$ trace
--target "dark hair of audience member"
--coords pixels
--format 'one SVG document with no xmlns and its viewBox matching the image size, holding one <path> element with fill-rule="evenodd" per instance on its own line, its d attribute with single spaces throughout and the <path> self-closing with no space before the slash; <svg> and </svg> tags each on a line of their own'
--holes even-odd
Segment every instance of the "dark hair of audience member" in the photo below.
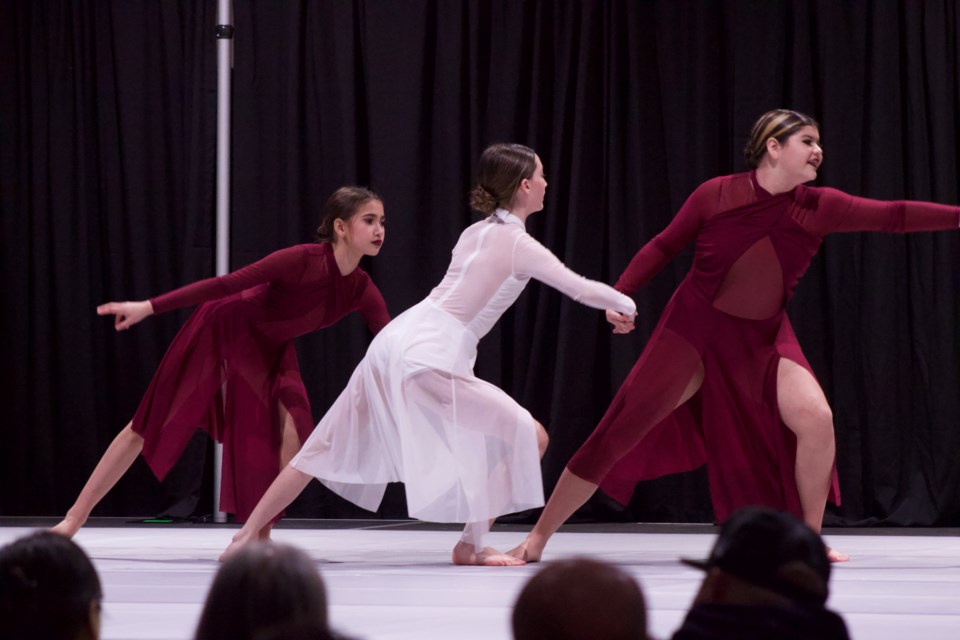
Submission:
<svg viewBox="0 0 960 640">
<path fill-rule="evenodd" d="M 610 564 L 587 558 L 574 558 L 548 564 L 529 580 L 522 590 L 515 604 L 512 619 L 514 640 L 641 640 L 646 638 L 646 608 L 641 588 L 634 578 L 622 570 Z"/>
<path fill-rule="evenodd" d="M 273 634 L 287 626 L 328 632 L 326 592 L 322 579 L 313 561 L 305 552 L 288 545 L 265 542 L 259 542 L 243 548 L 226 560 L 216 575 L 207 597 L 195 636 L 195 640 L 252 640 L 266 634 Z"/>
<path fill-rule="evenodd" d="M 335 632 L 327 627 L 311 621 L 301 620 L 295 623 L 287 623 L 279 624 L 254 634 L 251 640 L 355 640 L 352 638 Z"/>
<path fill-rule="evenodd" d="M 33 640 L 51 638 L 62 640 L 86 640 L 99 638 L 102 591 L 100 581 L 93 564 L 81 548 L 68 538 L 48 532 L 37 532 L 18 539 L 0 549 L 0 635 L 7 640 Z"/>
</svg>

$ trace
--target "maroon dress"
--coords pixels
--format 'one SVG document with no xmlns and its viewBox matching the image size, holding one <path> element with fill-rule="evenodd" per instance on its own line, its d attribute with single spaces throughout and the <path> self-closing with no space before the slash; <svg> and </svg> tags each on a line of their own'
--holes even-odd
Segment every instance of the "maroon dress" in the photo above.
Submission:
<svg viewBox="0 0 960 640">
<path fill-rule="evenodd" d="M 330 244 L 304 244 L 280 250 L 248 266 L 224 276 L 203 280 L 151 299 L 155 314 L 200 303 L 168 348 L 133 419 L 133 430 L 144 438 L 143 455 L 154 474 L 162 480 L 179 457 L 195 430 L 201 427 L 224 445 L 220 508 L 244 522 L 279 471 L 281 433 L 278 405 L 284 405 L 294 420 L 301 443 L 310 433 L 314 424 L 292 342 L 294 338 L 331 325 L 352 311 L 360 311 L 372 331 L 377 332 L 390 321 L 382 296 L 367 274 L 358 268 L 346 276 L 341 275 Z"/>
<path fill-rule="evenodd" d="M 777 400 L 778 360 L 788 358 L 813 373 L 801 350 L 785 312 L 786 304 L 826 234 L 841 231 L 927 231 L 959 228 L 960 208 L 905 200 L 885 202 L 850 196 L 834 189 L 799 186 L 789 192 L 772 196 L 760 187 L 753 172 L 715 178 L 696 188 L 670 225 L 637 253 L 615 286 L 630 296 L 691 241 L 696 240 L 694 264 L 666 307 L 653 334 L 595 431 L 567 464 L 570 472 L 599 486 L 614 499 L 627 504 L 637 481 L 696 468 L 706 463 L 715 517 L 722 523 L 734 509 L 751 504 L 765 505 L 803 516 L 795 479 L 796 438 L 780 419 Z M 701 365 L 704 372 L 702 386 L 690 401 L 675 407 Z M 839 505 L 839 489 L 834 469 L 829 498 Z"/>
</svg>

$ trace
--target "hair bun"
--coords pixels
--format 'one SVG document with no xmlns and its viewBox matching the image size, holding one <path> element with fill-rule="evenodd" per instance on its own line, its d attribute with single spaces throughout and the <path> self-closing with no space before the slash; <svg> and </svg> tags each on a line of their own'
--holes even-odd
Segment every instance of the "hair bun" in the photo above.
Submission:
<svg viewBox="0 0 960 640">
<path fill-rule="evenodd" d="M 486 214 L 490 214 L 497 208 L 498 202 L 496 197 L 487 189 L 483 186 L 478 184 L 474 188 L 469 195 L 469 201 L 470 207 L 479 212 Z"/>
</svg>

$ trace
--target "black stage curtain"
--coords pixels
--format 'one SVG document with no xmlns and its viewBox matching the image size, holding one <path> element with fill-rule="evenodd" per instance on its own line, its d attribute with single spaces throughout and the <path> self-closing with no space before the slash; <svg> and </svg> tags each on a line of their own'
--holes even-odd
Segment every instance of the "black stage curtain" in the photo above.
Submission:
<svg viewBox="0 0 960 640">
<path fill-rule="evenodd" d="M 340 183 L 368 184 L 384 196 L 390 228 L 382 255 L 366 264 L 395 315 L 423 297 L 440 278 L 460 230 L 475 219 L 464 204 L 476 160 L 487 143 L 510 140 L 533 145 L 544 159 L 549 182 L 546 210 L 530 219 L 529 230 L 573 269 L 591 278 L 613 282 L 638 248 L 664 227 L 694 187 L 711 176 L 744 170 L 741 151 L 752 121 L 766 109 L 789 105 L 819 119 L 827 157 L 819 183 L 868 197 L 958 203 L 960 87 L 957 8 L 954 0 L 796 1 L 380 1 L 235 1 L 232 264 L 238 267 L 283 246 L 309 240 L 324 198 Z M 122 335 L 92 312 L 97 302 L 153 295 L 212 273 L 215 113 L 215 2 L 52 0 L 4 3 L 0 20 L 0 204 L 2 208 L 3 406 L 7 408 L 0 465 L 0 515 L 63 514 L 115 432 L 127 421 L 186 311 L 154 318 Z M 960 399 L 958 234 L 852 234 L 829 237 L 790 306 L 791 318 L 835 411 L 843 505 L 829 512 L 828 524 L 948 525 L 960 523 Z M 638 295 L 638 332 L 612 337 L 601 315 L 534 283 L 481 345 L 477 373 L 507 390 L 549 428 L 553 440 L 542 467 L 547 491 L 603 412 L 691 261 L 688 250 Z M 643 483 L 626 510 L 596 498 L 580 515 L 599 519 L 709 522 L 712 518 L 703 471 Z M 303 372 L 318 417 L 341 390 L 369 340 L 361 320 L 354 318 L 298 342 Z M 150 513 L 162 499 L 158 486 L 140 462 L 95 513 L 101 515 Z M 356 515 L 357 511 L 313 487 L 290 512 L 307 516 Z M 380 516 L 403 515 L 402 496 L 390 492 Z"/>
</svg>

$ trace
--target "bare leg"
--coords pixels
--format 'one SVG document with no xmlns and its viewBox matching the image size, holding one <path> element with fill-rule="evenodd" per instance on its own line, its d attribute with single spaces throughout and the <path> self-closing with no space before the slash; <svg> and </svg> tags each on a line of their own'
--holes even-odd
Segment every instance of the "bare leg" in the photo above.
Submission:
<svg viewBox="0 0 960 640">
<path fill-rule="evenodd" d="M 279 422 L 282 428 L 279 467 L 281 470 L 286 467 L 295 454 L 299 451 L 301 444 L 297 430 L 292 417 L 289 413 L 284 405 L 280 403 L 279 408 Z M 269 540 L 273 526 L 273 522 L 268 522 L 258 533 L 258 540 Z"/>
<path fill-rule="evenodd" d="M 465 527 L 463 534 L 452 552 L 452 563 L 459 565 L 508 566 L 517 566 L 526 564 L 524 560 L 511 555 L 502 553 L 491 547 L 482 546 L 482 537 L 495 522 L 495 518 L 488 521 L 486 529 L 482 527 L 480 523 L 468 523 Z M 542 424 L 534 419 L 539 455 L 541 460 L 549 443 L 549 437 Z"/>
<path fill-rule="evenodd" d="M 779 362 L 777 392 L 780 415 L 787 427 L 797 436 L 797 447 L 795 474 L 804 520 L 814 531 L 820 532 L 835 459 L 835 443 L 832 412 L 820 386 L 807 370 L 792 360 L 783 357 Z M 828 555 L 832 562 L 842 562 L 850 559 L 846 554 L 827 547 Z"/>
<path fill-rule="evenodd" d="M 565 467 L 538 521 L 524 542 L 507 553 L 528 562 L 540 561 L 543 550 L 549 539 L 567 519 L 595 493 L 598 485 L 577 476 Z M 681 405 L 692 397 L 699 389 L 703 381 L 704 371 L 701 363 L 674 408 Z"/>
<path fill-rule="evenodd" d="M 542 424 L 535 420 L 534 421 L 540 459 L 542 459 L 549 443 L 549 436 Z"/>
<path fill-rule="evenodd" d="M 113 440 L 97 465 L 64 519 L 50 530 L 56 533 L 72 538 L 86 521 L 93 509 L 128 470 L 143 448 L 143 438 L 132 430 L 132 423 L 128 423 Z"/>
<path fill-rule="evenodd" d="M 538 562 L 541 558 L 543 550 L 549 539 L 565 521 L 595 493 L 598 485 L 580 478 L 565 467 L 538 521 L 531 532 L 521 544 L 508 552 L 508 554 L 528 562 Z"/>
<path fill-rule="evenodd" d="M 220 557 L 221 562 L 241 547 L 259 539 L 259 534 L 279 512 L 286 508 L 303 490 L 313 477 L 300 471 L 288 464 L 281 472 L 265 493 L 242 528 L 233 537 L 231 543 Z"/>
<path fill-rule="evenodd" d="M 302 444 L 294 422 L 292 417 L 282 404 L 280 406 L 280 422 L 282 430 L 282 436 L 280 452 L 280 469 L 284 468 L 296 454 L 299 450 Z"/>
</svg>

